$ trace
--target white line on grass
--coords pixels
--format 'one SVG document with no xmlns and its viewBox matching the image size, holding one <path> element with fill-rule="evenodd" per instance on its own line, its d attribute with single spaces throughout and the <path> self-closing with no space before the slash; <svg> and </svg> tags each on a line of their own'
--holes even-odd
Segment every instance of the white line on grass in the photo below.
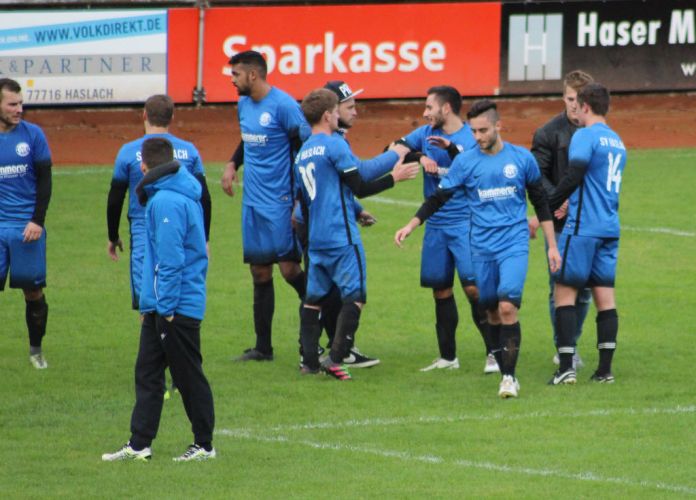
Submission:
<svg viewBox="0 0 696 500">
<path fill-rule="evenodd" d="M 653 233 L 684 237 L 696 237 L 696 233 L 694 232 L 669 228 L 655 227 L 645 227 L 627 226 L 623 225 L 621 229 L 629 231 Z M 74 168 L 53 168 L 53 174 L 59 176 L 70 176 L 111 173 L 110 167 L 96 168 Z M 372 196 L 369 200 L 383 204 L 409 207 L 418 208 L 422 203 L 409 200 L 403 200 L 377 196 Z M 243 187 L 241 181 L 238 186 Z"/>
<path fill-rule="evenodd" d="M 654 489 L 692 495 L 696 495 L 696 488 L 680 485 L 674 485 L 661 482 L 637 481 L 620 477 L 605 477 L 592 472 L 584 472 L 572 473 L 550 469 L 537 469 L 461 459 L 449 461 L 441 457 L 433 455 L 414 455 L 408 452 L 360 446 L 321 442 L 306 440 L 294 440 L 284 436 L 264 436 L 241 430 L 222 429 L 217 431 L 216 434 L 241 439 L 249 439 L 269 443 L 281 443 L 296 444 L 321 450 L 346 451 L 414 462 L 433 464 L 449 464 L 467 468 L 534 476 L 550 477 L 573 480 L 616 484 L 620 485 Z"/>
<path fill-rule="evenodd" d="M 689 414 L 696 413 L 696 405 L 667 408 L 652 408 L 636 409 L 632 408 L 620 409 L 603 409 L 564 413 L 554 412 L 533 412 L 514 414 L 499 412 L 491 414 L 479 414 L 444 416 L 399 417 L 391 418 L 377 418 L 358 420 L 349 420 L 341 422 L 320 422 L 275 426 L 264 430 L 281 433 L 285 432 L 320 429 L 333 429 L 359 427 L 382 427 L 415 424 L 449 423 L 469 421 L 514 420 L 532 419 L 541 418 L 570 419 L 592 417 L 621 416 L 633 416 L 638 415 L 642 416 L 672 414 Z M 228 432 L 255 433 L 254 429 L 246 428 L 232 429 Z"/>
</svg>

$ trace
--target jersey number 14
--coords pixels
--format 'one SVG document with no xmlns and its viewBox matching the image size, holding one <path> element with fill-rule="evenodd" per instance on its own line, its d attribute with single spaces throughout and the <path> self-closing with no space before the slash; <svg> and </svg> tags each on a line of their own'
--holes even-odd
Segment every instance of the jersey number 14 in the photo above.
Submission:
<svg viewBox="0 0 696 500">
<path fill-rule="evenodd" d="M 304 185 L 310 199 L 310 200 L 314 200 L 316 196 L 316 182 L 314 174 L 315 166 L 313 162 L 311 162 L 305 167 L 300 166 L 299 169 Z"/>
<path fill-rule="evenodd" d="M 608 155 L 608 167 L 606 188 L 610 193 L 613 187 L 615 192 L 619 193 L 622 178 L 621 173 L 619 167 L 622 156 L 621 154 L 617 154 L 614 158 L 614 154 L 610 152 Z"/>
</svg>

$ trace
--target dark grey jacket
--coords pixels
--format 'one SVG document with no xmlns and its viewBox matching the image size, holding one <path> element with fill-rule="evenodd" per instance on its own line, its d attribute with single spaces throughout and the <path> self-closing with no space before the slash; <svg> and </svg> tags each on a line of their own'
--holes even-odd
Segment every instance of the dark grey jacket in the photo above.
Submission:
<svg viewBox="0 0 696 500">
<path fill-rule="evenodd" d="M 564 111 L 535 131 L 531 151 L 539 165 L 542 177 L 542 183 L 548 197 L 558 184 L 561 179 L 568 171 L 568 156 L 570 140 L 578 127 L 568 120 L 565 110 Z M 556 232 L 562 231 L 566 219 L 558 220 L 554 218 L 554 227 Z"/>
</svg>

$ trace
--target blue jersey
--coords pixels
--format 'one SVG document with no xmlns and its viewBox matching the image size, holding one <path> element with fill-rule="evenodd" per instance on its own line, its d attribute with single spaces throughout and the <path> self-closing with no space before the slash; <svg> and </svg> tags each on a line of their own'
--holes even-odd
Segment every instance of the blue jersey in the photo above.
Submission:
<svg viewBox="0 0 696 500">
<path fill-rule="evenodd" d="M 244 150 L 244 180 L 243 203 L 252 206 L 288 206 L 293 204 L 292 166 L 293 162 L 290 134 L 298 134 L 301 139 L 307 138 L 310 131 L 299 105 L 291 96 L 273 86 L 269 93 L 258 102 L 247 96 L 241 96 L 238 105 L 238 114 Z"/>
<path fill-rule="evenodd" d="M 135 191 L 137 185 L 143 177 L 141 170 L 141 151 L 142 143 L 147 139 L 157 137 L 165 138 L 173 144 L 175 159 L 193 175 L 205 175 L 203 164 L 197 149 L 192 143 L 178 138 L 168 133 L 161 134 L 148 134 L 136 140 L 122 146 L 116 158 L 112 180 L 127 182 L 129 186 L 129 199 L 128 218 L 145 218 L 145 208 L 139 204 Z"/>
<path fill-rule="evenodd" d="M 295 160 L 295 175 L 301 194 L 309 209 L 309 250 L 336 248 L 361 243 L 360 236 L 355 219 L 354 194 L 340 179 L 341 174 L 358 169 L 347 142 L 341 138 L 324 134 L 313 134 L 303 145 Z"/>
<path fill-rule="evenodd" d="M 446 138 L 456 145 L 460 152 L 475 148 L 477 144 L 468 124 L 464 124 L 462 128 L 452 134 L 447 134 L 440 129 L 434 129 L 429 125 L 422 126 L 414 130 L 403 139 L 413 149 L 421 152 L 436 162 L 439 168 L 437 175 L 424 173 L 423 182 L 423 193 L 425 198 L 431 196 L 437 188 L 441 180 L 449 171 L 452 161 L 447 151 L 431 144 L 427 140 L 428 136 L 440 136 Z M 459 188 L 452 197 L 438 212 L 428 219 L 427 223 L 436 227 L 442 227 L 464 222 L 468 223 L 471 215 L 470 207 L 466 201 L 463 190 Z"/>
<path fill-rule="evenodd" d="M 526 192 L 526 186 L 540 181 L 540 172 L 536 161 L 530 152 L 522 147 L 504 142 L 501 151 L 494 155 L 485 154 L 478 148 L 459 154 L 455 159 L 447 176 L 443 177 L 439 187 L 447 192 L 464 188 L 466 200 L 469 204 L 472 214 L 471 240 L 473 257 L 487 257 L 520 251 L 528 251 L 528 238 Z"/>
<path fill-rule="evenodd" d="M 42 130 L 36 125 L 22 120 L 17 126 L 7 133 L 0 133 L 0 223 L 25 224 L 31 220 L 35 209 L 36 201 L 36 165 L 51 165 L 51 155 L 46 138 Z"/>
<path fill-rule="evenodd" d="M 569 151 L 569 161 L 580 161 L 587 165 L 586 172 L 582 183 L 569 198 L 568 217 L 562 233 L 604 238 L 618 238 L 620 230 L 618 210 L 622 175 L 626 162 L 626 149 L 619 136 L 605 124 L 597 123 L 589 127 L 578 130 L 571 140 Z"/>
</svg>

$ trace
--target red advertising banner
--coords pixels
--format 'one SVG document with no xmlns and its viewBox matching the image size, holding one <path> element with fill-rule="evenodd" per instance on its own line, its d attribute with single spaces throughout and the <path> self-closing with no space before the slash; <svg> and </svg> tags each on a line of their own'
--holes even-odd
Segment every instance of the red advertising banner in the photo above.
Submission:
<svg viewBox="0 0 696 500">
<path fill-rule="evenodd" d="M 167 69 L 167 92 L 176 103 L 189 103 L 193 101 L 193 92 L 196 86 L 198 49 L 199 11 L 195 8 L 168 9 Z"/>
<path fill-rule="evenodd" d="M 501 3 L 472 4 L 438 3 L 433 4 L 365 5 L 298 7 L 251 7 L 213 8 L 205 11 L 204 84 L 207 102 L 236 101 L 238 96 L 230 81 L 228 61 L 232 55 L 244 50 L 253 49 L 265 54 L 269 67 L 268 81 L 300 99 L 310 90 L 323 85 L 327 80 L 338 79 L 347 81 L 353 88 L 365 88 L 364 98 L 393 98 L 422 97 L 430 86 L 444 84 L 455 86 L 464 95 L 489 95 L 497 93 L 499 81 Z M 192 89 L 179 89 L 178 84 L 190 85 L 190 81 L 180 82 L 174 78 L 172 63 L 176 55 L 169 53 L 170 94 L 182 95 Z M 177 37 L 191 37 L 189 32 L 170 29 L 169 36 L 177 46 Z"/>
</svg>

